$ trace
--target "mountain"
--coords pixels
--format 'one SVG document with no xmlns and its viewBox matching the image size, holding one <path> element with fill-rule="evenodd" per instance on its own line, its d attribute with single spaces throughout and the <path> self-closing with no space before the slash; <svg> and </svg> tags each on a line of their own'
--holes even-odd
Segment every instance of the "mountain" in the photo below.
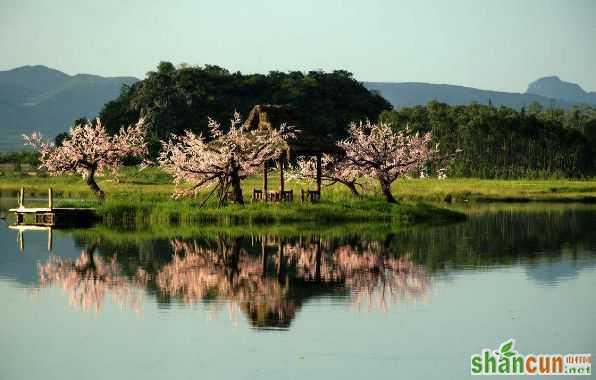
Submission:
<svg viewBox="0 0 596 380">
<path fill-rule="evenodd" d="M 68 130 L 75 119 L 82 117 L 92 118 L 96 116 L 106 102 L 117 97 L 123 85 L 130 85 L 139 79 L 132 77 L 104 77 L 86 74 L 69 75 L 57 70 L 38 65 L 39 66 L 25 66 L 6 71 L 0 71 L 0 128 L 1 132 L 0 145 L 0 151 L 17 150 L 22 148 L 22 134 L 39 131 L 47 137 L 52 138 L 59 133 Z"/>
<path fill-rule="evenodd" d="M 19 150 L 23 148 L 21 134 L 38 131 L 50 138 L 69 129 L 74 120 L 81 117 L 91 118 L 96 116 L 104 104 L 118 96 L 123 85 L 130 85 L 139 80 L 133 77 L 104 77 L 86 74 L 69 75 L 57 70 L 38 65 L 39 66 L 25 66 L 6 71 L 0 71 L 0 151 Z M 531 83 L 525 93 L 514 93 L 493 91 L 453 85 L 410 82 L 397 83 L 383 82 L 363 82 L 369 90 L 378 92 L 396 108 L 409 106 L 424 105 L 433 100 L 453 105 L 465 105 L 475 102 L 486 104 L 490 101 L 494 106 L 506 106 L 519 109 L 535 101 L 548 108 L 553 105 L 569 108 L 576 104 L 588 104 L 596 106 L 596 92 L 587 92 L 578 85 L 560 80 L 556 75 L 539 79 Z"/>
<path fill-rule="evenodd" d="M 569 102 L 578 103 L 583 103 L 596 105 L 596 92 L 587 92 L 581 88 L 578 84 L 563 81 L 557 76 L 550 76 L 541 78 L 531 83 L 528 87 L 526 94 L 533 94 L 551 98 L 564 100 Z"/>
<path fill-rule="evenodd" d="M 505 106 L 517 109 L 524 107 L 535 101 L 546 107 L 554 105 L 565 108 L 570 108 L 574 105 L 585 103 L 596 106 L 596 98 L 595 93 L 586 93 L 577 85 L 569 83 L 569 85 L 576 86 L 586 95 L 582 97 L 569 95 L 571 91 L 558 90 L 547 81 L 547 85 L 543 85 L 545 77 L 531 84 L 526 93 L 516 93 L 493 91 L 453 85 L 412 82 L 393 83 L 385 82 L 366 82 L 362 83 L 371 91 L 377 91 L 396 108 L 424 105 L 433 100 L 452 105 L 466 105 L 474 102 L 485 104 L 491 103 L 496 106 Z"/>
</svg>

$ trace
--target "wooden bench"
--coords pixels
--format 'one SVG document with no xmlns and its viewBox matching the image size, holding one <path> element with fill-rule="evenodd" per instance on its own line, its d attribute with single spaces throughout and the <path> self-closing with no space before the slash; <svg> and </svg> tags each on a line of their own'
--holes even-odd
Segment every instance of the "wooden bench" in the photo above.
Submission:
<svg viewBox="0 0 596 380">
<path fill-rule="evenodd" d="M 253 192 L 251 201 L 254 203 L 254 202 L 263 201 L 264 199 L 263 195 L 263 191 L 259 189 L 254 189 L 253 187 Z"/>
<path fill-rule="evenodd" d="M 293 190 L 280 192 L 276 191 L 270 191 L 264 192 L 259 189 L 253 189 L 252 202 L 266 201 L 267 202 L 290 202 L 294 200 L 293 194 L 294 196 Z"/>
<path fill-rule="evenodd" d="M 314 203 L 320 201 L 320 191 L 312 190 L 306 190 L 301 189 L 301 202 L 309 201 Z"/>
<path fill-rule="evenodd" d="M 291 191 L 285 191 L 281 192 L 281 201 L 292 202 L 293 200 L 293 190 L 289 190 Z"/>
</svg>

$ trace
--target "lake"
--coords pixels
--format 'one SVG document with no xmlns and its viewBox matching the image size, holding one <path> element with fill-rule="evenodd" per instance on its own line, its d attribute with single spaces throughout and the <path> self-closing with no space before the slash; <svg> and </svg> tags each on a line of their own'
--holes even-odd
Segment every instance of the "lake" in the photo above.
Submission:
<svg viewBox="0 0 596 380">
<path fill-rule="evenodd" d="M 514 338 L 517 351 L 528 353 L 596 353 L 596 207 L 583 205 L 504 205 L 467 206 L 468 221 L 444 226 L 427 226 L 393 230 L 387 226 L 310 226 L 306 228 L 199 228 L 162 231 L 158 228 L 112 229 L 100 225 L 87 230 L 24 232 L 19 243 L 19 233 L 0 220 L 0 298 L 4 303 L 0 316 L 0 379 L 278 379 L 282 378 L 373 379 L 460 379 L 470 377 L 470 356 Z"/>
</svg>

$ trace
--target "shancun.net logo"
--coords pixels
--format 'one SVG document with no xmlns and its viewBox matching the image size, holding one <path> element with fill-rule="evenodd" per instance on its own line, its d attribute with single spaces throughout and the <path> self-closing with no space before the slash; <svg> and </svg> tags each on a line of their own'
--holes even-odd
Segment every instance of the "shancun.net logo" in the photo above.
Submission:
<svg viewBox="0 0 596 380">
<path fill-rule="evenodd" d="M 567 354 L 520 354 L 515 349 L 515 339 L 510 339 L 500 345 L 499 349 L 495 350 L 487 349 L 482 350 L 481 354 L 475 354 L 471 356 L 471 375 L 547 375 L 551 376 L 556 375 L 591 375 L 591 367 L 592 359 L 591 354 L 579 354 L 575 353 Z"/>
</svg>

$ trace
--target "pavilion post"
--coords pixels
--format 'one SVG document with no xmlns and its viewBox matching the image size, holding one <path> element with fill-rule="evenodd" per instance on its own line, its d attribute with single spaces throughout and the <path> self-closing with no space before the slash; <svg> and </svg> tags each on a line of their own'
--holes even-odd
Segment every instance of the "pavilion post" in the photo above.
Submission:
<svg viewBox="0 0 596 380">
<path fill-rule="evenodd" d="M 285 190 L 284 175 L 284 157 L 285 151 L 284 154 L 281 155 L 279 159 L 280 173 L 280 193 L 282 197 Z"/>
<path fill-rule="evenodd" d="M 48 230 L 48 247 L 47 247 L 49 252 L 51 252 L 53 247 L 53 231 L 51 227 Z"/>
<path fill-rule="evenodd" d="M 279 258 L 277 270 L 278 278 L 281 281 L 285 276 L 285 272 L 284 251 L 284 244 L 280 241 L 278 245 L 278 250 Z"/>
<path fill-rule="evenodd" d="M 52 188 L 49 188 L 48 191 L 48 208 L 51 209 L 53 208 L 53 192 Z"/>
<path fill-rule="evenodd" d="M 321 154 L 317 154 L 316 157 L 316 189 L 319 193 L 320 195 L 321 189 L 322 176 L 321 159 Z"/>
<path fill-rule="evenodd" d="M 316 246 L 315 257 L 315 277 L 316 281 L 320 281 L 321 277 L 321 263 L 322 259 L 321 254 L 320 242 L 317 242 Z"/>
<path fill-rule="evenodd" d="M 262 265 L 262 275 L 264 278 L 267 274 L 267 265 L 268 259 L 266 249 L 266 244 L 265 237 L 263 237 L 261 241 L 261 245 Z"/>
<path fill-rule="evenodd" d="M 267 162 L 266 160 L 263 164 L 263 186 L 262 184 L 263 197 L 265 197 L 267 192 L 268 184 L 268 173 Z"/>
</svg>

